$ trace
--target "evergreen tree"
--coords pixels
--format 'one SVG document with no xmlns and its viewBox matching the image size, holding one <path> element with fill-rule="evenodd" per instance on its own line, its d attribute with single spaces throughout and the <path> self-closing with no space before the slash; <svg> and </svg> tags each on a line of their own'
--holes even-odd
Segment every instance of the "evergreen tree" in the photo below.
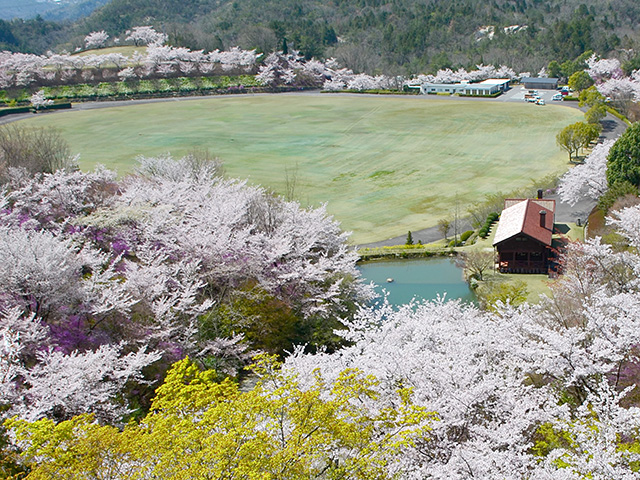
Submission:
<svg viewBox="0 0 640 480">
<path fill-rule="evenodd" d="M 636 186 L 640 186 L 640 123 L 635 123 L 627 129 L 615 143 L 609 153 L 607 165 L 607 180 L 610 187 L 619 182 L 627 181 Z"/>
</svg>

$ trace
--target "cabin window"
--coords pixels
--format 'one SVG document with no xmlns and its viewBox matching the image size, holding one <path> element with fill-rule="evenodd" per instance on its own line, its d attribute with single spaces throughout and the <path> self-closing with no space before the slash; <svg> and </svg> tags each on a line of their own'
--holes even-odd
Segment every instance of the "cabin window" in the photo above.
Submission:
<svg viewBox="0 0 640 480">
<path fill-rule="evenodd" d="M 503 261 L 513 261 L 514 257 L 514 253 L 512 252 L 504 252 L 500 254 L 500 259 Z"/>
</svg>

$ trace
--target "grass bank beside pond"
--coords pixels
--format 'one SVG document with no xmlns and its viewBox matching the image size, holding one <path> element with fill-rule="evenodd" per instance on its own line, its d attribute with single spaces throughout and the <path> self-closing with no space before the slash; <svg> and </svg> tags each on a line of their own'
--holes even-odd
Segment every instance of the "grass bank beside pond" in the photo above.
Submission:
<svg viewBox="0 0 640 480">
<path fill-rule="evenodd" d="M 373 261 L 401 261 L 408 259 L 449 256 L 454 257 L 471 251 L 480 250 L 494 253 L 493 244 L 497 223 L 494 223 L 489 235 L 485 239 L 479 238 L 472 244 L 452 248 L 448 246 L 449 242 L 444 240 L 424 245 L 401 245 L 359 249 L 361 260 L 366 263 Z M 530 303 L 536 303 L 540 301 L 540 295 L 551 295 L 550 285 L 556 280 L 546 275 L 530 274 L 509 274 L 501 273 L 494 269 L 489 268 L 483 275 L 483 280 L 476 282 L 477 286 L 476 293 L 480 297 L 494 291 L 502 285 L 512 288 L 517 287 L 523 287 L 525 294 L 524 299 Z M 560 232 L 553 235 L 554 248 L 560 248 L 563 243 L 584 240 L 584 226 L 578 226 L 574 223 L 556 223 L 556 229 Z"/>
</svg>

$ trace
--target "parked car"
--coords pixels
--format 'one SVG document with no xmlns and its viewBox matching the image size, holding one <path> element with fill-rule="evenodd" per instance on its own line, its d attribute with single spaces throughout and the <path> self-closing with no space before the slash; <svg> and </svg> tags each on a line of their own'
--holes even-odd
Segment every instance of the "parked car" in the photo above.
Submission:
<svg viewBox="0 0 640 480">
<path fill-rule="evenodd" d="M 537 99 L 535 103 L 538 105 L 545 105 L 545 103 L 544 99 L 540 98 L 538 99 Z"/>
<path fill-rule="evenodd" d="M 552 100 L 555 101 L 563 101 L 563 97 L 562 93 L 557 93 L 553 95 Z"/>
</svg>

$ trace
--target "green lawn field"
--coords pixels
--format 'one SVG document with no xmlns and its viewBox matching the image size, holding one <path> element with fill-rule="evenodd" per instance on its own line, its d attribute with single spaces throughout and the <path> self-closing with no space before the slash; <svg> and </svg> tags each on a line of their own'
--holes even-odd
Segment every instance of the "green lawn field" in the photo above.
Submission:
<svg viewBox="0 0 640 480">
<path fill-rule="evenodd" d="M 32 125 L 58 128 L 70 144 L 73 152 L 81 155 L 80 165 L 84 170 L 101 163 L 123 174 L 132 170 L 137 155 L 153 156 L 169 152 L 176 158 L 195 148 L 205 148 L 222 160 L 227 176 L 243 178 L 277 192 L 284 193 L 287 173 L 297 177 L 296 196 L 304 204 L 316 206 L 326 201 L 328 210 L 346 230 L 353 231 L 352 241 L 358 244 L 381 240 L 437 224 L 437 220 L 451 215 L 457 198 L 459 211 L 464 214 L 468 205 L 483 199 L 486 194 L 516 189 L 552 173 L 561 173 L 568 168 L 566 155 L 555 144 L 555 134 L 564 126 L 582 119 L 581 111 L 572 108 L 549 105 L 542 107 L 528 104 L 415 97 L 306 95 L 227 96 L 38 115 L 26 122 Z"/>
</svg>

